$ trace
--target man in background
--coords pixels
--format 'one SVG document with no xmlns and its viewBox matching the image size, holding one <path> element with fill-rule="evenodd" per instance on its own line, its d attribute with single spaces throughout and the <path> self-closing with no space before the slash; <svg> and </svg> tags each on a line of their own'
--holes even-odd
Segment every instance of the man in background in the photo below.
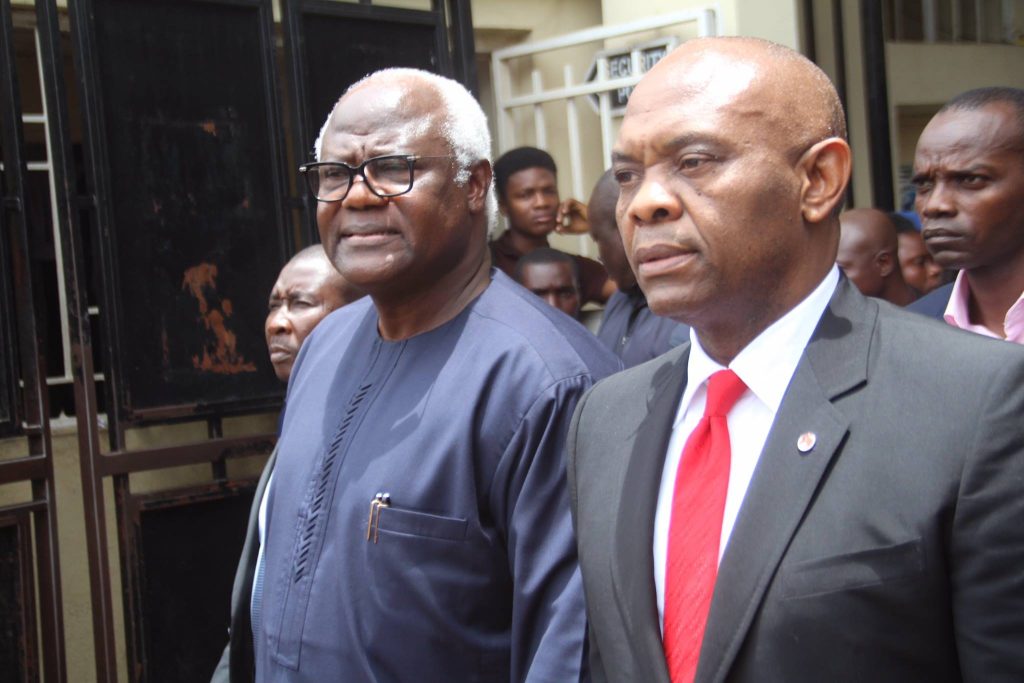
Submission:
<svg viewBox="0 0 1024 683">
<path fill-rule="evenodd" d="M 282 268 L 270 294 L 265 329 L 265 335 L 272 365 L 279 381 L 288 383 L 295 359 L 307 336 L 331 312 L 364 296 L 365 292 L 347 282 L 329 261 L 321 245 L 312 245 L 300 251 Z M 248 520 L 245 539 L 232 590 L 229 642 L 212 677 L 212 683 L 227 683 L 232 680 L 231 670 L 240 671 L 247 661 L 251 680 L 251 663 L 253 656 L 253 644 L 251 626 L 251 594 L 260 549 L 259 512 L 276 459 L 276 450 L 268 460 L 258 482 Z"/>
<path fill-rule="evenodd" d="M 569 254 L 550 248 L 538 248 L 521 257 L 514 270 L 515 280 L 553 307 L 565 313 L 574 319 L 579 319 L 581 300 L 578 263 Z"/>
<path fill-rule="evenodd" d="M 294 362 L 304 340 L 318 323 L 329 313 L 364 296 L 365 292 L 347 282 L 328 260 L 322 246 L 318 244 L 307 247 L 294 256 L 282 269 L 269 297 L 267 318 L 265 324 L 266 341 L 276 376 L 283 382 L 287 383 Z"/>
<path fill-rule="evenodd" d="M 913 304 L 911 310 L 945 320 L 948 324 L 984 335 L 1024 344 L 1024 89 L 992 87 L 969 91 L 951 99 L 929 122 L 917 143 L 912 180 L 916 190 L 915 207 L 922 220 L 922 236 L 937 265 L 960 270 L 953 284 L 941 287 Z"/>
<path fill-rule="evenodd" d="M 886 213 L 876 209 L 865 208 L 845 211 L 840 216 L 841 232 L 836 261 L 846 275 L 864 295 L 880 298 L 902 307 L 914 301 L 918 295 L 904 280 L 898 257 L 898 244 L 895 226 Z"/>
<path fill-rule="evenodd" d="M 627 258 L 614 213 L 619 191 L 611 171 L 606 171 L 597 182 L 591 194 L 587 209 L 590 235 L 597 244 L 602 261 L 617 288 L 606 304 L 597 336 L 604 344 L 621 358 L 626 367 L 631 367 L 656 357 L 688 338 L 688 326 L 671 319 L 660 317 L 652 313 Z"/>
<path fill-rule="evenodd" d="M 935 263 L 922 238 L 919 229 L 909 218 L 895 211 L 888 214 L 897 231 L 898 255 L 904 281 L 922 295 L 929 293 L 941 285 L 943 281 L 944 270 Z"/>
<path fill-rule="evenodd" d="M 494 175 L 500 212 L 506 217 L 508 228 L 502 235 L 490 242 L 493 264 L 510 276 L 514 276 L 515 266 L 521 257 L 535 249 L 549 247 L 548 237 L 560 224 L 566 211 L 571 211 L 579 204 L 570 199 L 560 203 L 557 185 L 557 167 L 550 153 L 533 147 L 521 147 L 506 152 L 494 164 Z M 595 260 L 578 255 L 571 255 L 577 262 L 583 303 L 606 301 L 614 289 L 603 266 Z"/>
</svg>

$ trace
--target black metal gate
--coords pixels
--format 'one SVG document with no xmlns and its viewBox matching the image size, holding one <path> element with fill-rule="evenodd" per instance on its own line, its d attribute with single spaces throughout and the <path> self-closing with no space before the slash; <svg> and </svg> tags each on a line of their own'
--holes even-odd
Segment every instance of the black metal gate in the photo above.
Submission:
<svg viewBox="0 0 1024 683">
<path fill-rule="evenodd" d="M 31 257 L 29 210 L 26 189 L 27 161 L 22 131 L 21 95 L 15 63 L 14 36 L 9 0 L 0 0 L 0 122 L 2 126 L 2 205 L 0 214 L 0 358 L 0 434 L 24 436 L 24 452 L 13 459 L 0 461 L 0 484 L 28 483 L 30 490 L 27 500 L 0 508 L 0 667 L 6 681 L 38 681 L 44 672 L 48 681 L 65 681 L 66 673 L 54 479 L 54 458 L 50 429 L 43 342 L 38 323 L 42 309 L 38 281 Z M 41 639 L 37 642 L 37 613 Z"/>
<path fill-rule="evenodd" d="M 37 0 L 35 8 L 47 118 L 66 307 L 62 312 L 70 344 L 97 680 L 117 681 L 115 619 L 103 489 L 108 480 L 114 493 L 129 679 L 143 681 L 207 680 L 225 641 L 231 583 L 254 481 L 229 477 L 228 460 L 271 451 L 274 433 L 224 435 L 227 418 L 277 410 L 284 394 L 269 367 L 263 336 L 266 296 L 283 261 L 299 246 L 316 240 L 311 208 L 298 188 L 295 167 L 307 158 L 318 125 L 342 90 L 367 72 L 386 66 L 416 66 L 444 73 L 475 87 L 469 0 L 432 0 L 429 9 L 413 10 L 319 0 L 280 0 L 281 23 L 275 25 L 272 0 L 74 0 L 63 15 L 53 0 Z M 0 462 L 0 482 L 31 481 L 32 500 L 0 511 L 0 669 L 18 672 L 16 680 L 65 680 L 53 489 L 43 342 L 34 320 L 56 305 L 32 288 L 20 145 L 16 71 L 0 58 L 0 84 L 4 89 L 4 240 L 0 242 L 0 435 L 24 430 L 32 447 L 27 457 Z M 207 482 L 146 492 L 132 490 L 131 474 L 164 471 L 185 465 L 209 466 Z M 133 430 L 199 420 L 208 438 L 186 443 L 129 447 Z M 10 46 L 10 0 L 0 0 L 4 46 Z M 64 82 L 67 45 L 73 45 L 75 82 Z M 109 437 L 105 445 L 96 418 L 105 412 Z M 71 142 L 78 127 L 82 145 Z"/>
</svg>

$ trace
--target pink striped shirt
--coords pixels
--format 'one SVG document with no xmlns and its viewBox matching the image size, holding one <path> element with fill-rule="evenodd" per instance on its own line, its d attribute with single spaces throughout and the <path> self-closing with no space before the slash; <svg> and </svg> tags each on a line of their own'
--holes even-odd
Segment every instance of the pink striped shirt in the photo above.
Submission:
<svg viewBox="0 0 1024 683">
<path fill-rule="evenodd" d="M 983 325 L 971 323 L 969 313 L 969 284 L 964 271 L 962 269 L 957 276 L 943 317 L 947 323 L 961 329 L 996 338 L 1002 338 Z M 1020 344 L 1024 344 L 1024 291 L 1008 311 L 1004 319 L 1003 327 L 1006 340 Z"/>
</svg>

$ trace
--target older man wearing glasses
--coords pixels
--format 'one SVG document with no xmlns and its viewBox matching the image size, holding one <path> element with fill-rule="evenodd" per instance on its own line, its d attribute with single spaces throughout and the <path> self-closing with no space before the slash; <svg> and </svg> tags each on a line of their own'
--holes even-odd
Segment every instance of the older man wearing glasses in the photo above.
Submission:
<svg viewBox="0 0 1024 683">
<path fill-rule="evenodd" d="M 484 115 L 467 91 L 454 81 L 406 69 L 377 72 L 350 88 L 335 106 L 317 141 L 318 161 L 301 168 L 317 202 L 320 237 L 328 255 L 343 276 L 371 296 L 326 318 L 308 339 L 293 372 L 275 473 L 266 498 L 262 590 L 254 590 L 255 678 L 260 681 L 575 681 L 583 678 L 584 610 L 561 451 L 572 409 L 585 389 L 620 366 L 584 329 L 491 268 L 486 238 L 492 214 L 490 144 Z"/>
</svg>

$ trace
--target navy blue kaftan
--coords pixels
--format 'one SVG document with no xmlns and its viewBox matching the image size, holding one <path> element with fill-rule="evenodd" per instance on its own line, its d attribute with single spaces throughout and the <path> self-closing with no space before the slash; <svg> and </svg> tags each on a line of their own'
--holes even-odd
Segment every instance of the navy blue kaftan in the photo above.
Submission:
<svg viewBox="0 0 1024 683">
<path fill-rule="evenodd" d="M 566 492 L 563 445 L 575 402 L 597 380 L 619 369 L 619 361 L 582 327 L 494 270 L 489 287 L 454 319 L 436 329 L 400 342 L 382 341 L 377 332 L 377 314 L 368 298 L 328 316 L 307 340 L 293 372 L 286 415 L 268 504 L 265 584 L 257 658 L 258 681 L 422 682 L 529 681 L 560 683 L 579 680 L 584 657 L 585 612 Z M 378 493 L 389 494 L 389 507 L 370 506 Z"/>
</svg>

